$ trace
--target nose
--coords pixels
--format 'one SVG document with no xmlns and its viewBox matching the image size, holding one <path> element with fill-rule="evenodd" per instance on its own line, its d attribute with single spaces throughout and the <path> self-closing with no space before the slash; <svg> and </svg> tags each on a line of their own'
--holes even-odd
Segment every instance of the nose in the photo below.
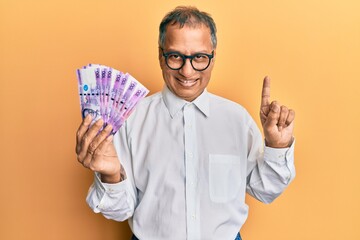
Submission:
<svg viewBox="0 0 360 240">
<path fill-rule="evenodd" d="M 180 74 L 186 78 L 188 78 L 192 76 L 195 70 L 193 68 L 191 64 L 190 59 L 186 59 L 184 64 L 182 68 L 179 71 Z"/>
</svg>

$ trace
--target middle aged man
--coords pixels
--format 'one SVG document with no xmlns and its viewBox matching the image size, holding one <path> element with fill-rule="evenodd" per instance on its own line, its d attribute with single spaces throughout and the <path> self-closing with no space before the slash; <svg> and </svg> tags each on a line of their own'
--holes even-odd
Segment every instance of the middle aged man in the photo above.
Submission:
<svg viewBox="0 0 360 240">
<path fill-rule="evenodd" d="M 90 117 L 85 118 L 78 130 L 76 150 L 79 162 L 96 173 L 94 182 L 89 191 L 87 202 L 95 212 L 101 212 L 105 217 L 121 221 L 128 219 L 131 228 L 134 234 L 133 239 L 149 240 L 190 239 L 204 239 L 227 240 L 240 239 L 239 230 L 247 218 L 248 207 L 245 203 L 246 192 L 263 202 L 270 203 L 283 191 L 295 176 L 293 160 L 293 142 L 294 111 L 275 102 L 270 102 L 270 82 L 268 78 L 264 79 L 260 115 L 265 138 L 265 147 L 260 131 L 253 120 L 243 107 L 235 103 L 207 92 L 206 88 L 209 82 L 216 58 L 216 29 L 214 21 L 208 14 L 191 7 L 179 7 L 166 15 L 160 25 L 159 46 L 159 60 L 165 84 L 163 91 L 155 94 L 143 100 L 117 135 L 108 137 L 112 126 L 108 126 L 98 134 L 103 123 L 101 119 L 89 128 Z"/>
</svg>

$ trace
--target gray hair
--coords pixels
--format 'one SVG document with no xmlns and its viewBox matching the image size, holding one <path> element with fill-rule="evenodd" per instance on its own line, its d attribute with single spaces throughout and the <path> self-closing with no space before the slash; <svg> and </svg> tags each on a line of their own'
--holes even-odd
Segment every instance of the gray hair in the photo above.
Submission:
<svg viewBox="0 0 360 240">
<path fill-rule="evenodd" d="M 193 27 L 197 27 L 199 25 L 203 24 L 210 29 L 211 39 L 212 45 L 214 49 L 216 49 L 217 43 L 216 30 L 216 26 L 214 21 L 212 17 L 208 13 L 199 11 L 196 7 L 178 6 L 172 11 L 166 14 L 166 15 L 161 22 L 159 28 L 159 38 L 158 43 L 161 48 L 163 48 L 165 43 L 166 28 L 169 24 L 174 25 L 178 23 L 181 29 L 185 25 Z"/>
</svg>

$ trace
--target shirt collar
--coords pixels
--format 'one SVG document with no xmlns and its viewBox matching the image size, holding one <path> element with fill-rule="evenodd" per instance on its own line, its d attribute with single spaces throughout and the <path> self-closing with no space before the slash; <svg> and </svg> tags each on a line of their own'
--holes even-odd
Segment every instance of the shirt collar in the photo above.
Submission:
<svg viewBox="0 0 360 240">
<path fill-rule="evenodd" d="M 166 106 L 172 118 L 187 104 L 191 103 L 187 101 L 178 97 L 173 93 L 170 91 L 166 85 L 165 84 L 162 93 L 163 98 Z M 202 94 L 195 99 L 192 103 L 207 117 L 209 116 L 209 94 L 206 89 L 205 89 Z"/>
</svg>

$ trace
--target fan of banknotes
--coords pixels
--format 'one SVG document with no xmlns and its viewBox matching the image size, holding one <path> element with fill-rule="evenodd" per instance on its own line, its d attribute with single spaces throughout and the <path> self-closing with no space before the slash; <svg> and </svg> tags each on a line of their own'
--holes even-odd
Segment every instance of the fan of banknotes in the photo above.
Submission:
<svg viewBox="0 0 360 240">
<path fill-rule="evenodd" d="M 116 133 L 130 115 L 139 101 L 149 93 L 149 90 L 128 73 L 124 73 L 120 71 L 107 66 L 96 64 L 89 64 L 77 70 L 78 86 L 80 98 L 81 111 L 83 119 L 90 113 L 94 122 L 101 118 L 104 120 L 104 126 L 111 124 L 113 128 L 112 134 Z"/>
</svg>

